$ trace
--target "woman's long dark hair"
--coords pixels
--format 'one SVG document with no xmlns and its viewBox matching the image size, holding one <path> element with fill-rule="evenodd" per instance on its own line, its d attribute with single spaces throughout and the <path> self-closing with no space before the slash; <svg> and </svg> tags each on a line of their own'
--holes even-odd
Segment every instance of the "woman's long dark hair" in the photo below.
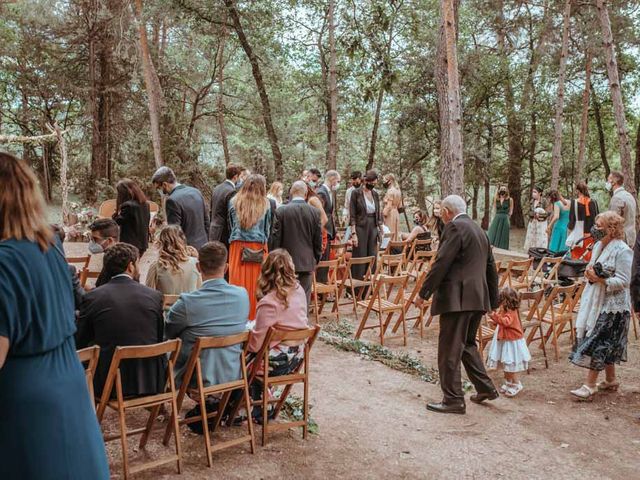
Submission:
<svg viewBox="0 0 640 480">
<path fill-rule="evenodd" d="M 128 201 L 134 200 L 140 204 L 144 204 L 147 202 L 147 198 L 137 183 L 130 179 L 125 178 L 120 180 L 116 186 L 117 194 L 116 210 L 119 211 L 121 205 Z"/>
</svg>

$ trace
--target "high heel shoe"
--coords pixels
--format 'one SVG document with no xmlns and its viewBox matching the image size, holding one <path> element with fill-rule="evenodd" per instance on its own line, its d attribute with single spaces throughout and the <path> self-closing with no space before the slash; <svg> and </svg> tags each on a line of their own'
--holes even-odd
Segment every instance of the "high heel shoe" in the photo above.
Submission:
<svg viewBox="0 0 640 480">
<path fill-rule="evenodd" d="M 606 381 L 598 382 L 597 387 L 598 391 L 604 391 L 615 392 L 619 389 L 620 385 L 620 383 L 619 382 L 615 380 L 611 382 L 604 380 Z"/>
</svg>

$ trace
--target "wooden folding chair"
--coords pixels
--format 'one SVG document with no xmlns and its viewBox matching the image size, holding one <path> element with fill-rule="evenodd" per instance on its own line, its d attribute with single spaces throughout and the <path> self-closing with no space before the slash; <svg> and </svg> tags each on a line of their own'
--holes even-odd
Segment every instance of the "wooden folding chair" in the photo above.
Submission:
<svg viewBox="0 0 640 480">
<path fill-rule="evenodd" d="M 208 466 L 213 467 L 212 456 L 213 452 L 244 443 L 249 442 L 252 454 L 256 453 L 252 420 L 247 421 L 248 434 L 237 438 L 212 445 L 211 442 L 208 422 L 208 418 L 215 418 L 213 430 L 217 429 L 228 405 L 232 392 L 241 390 L 243 395 L 242 400 L 238 404 L 244 404 L 249 412 L 251 403 L 249 392 L 248 374 L 245 360 L 250 336 L 249 331 L 238 334 L 224 337 L 201 337 L 197 338 L 188 360 L 177 399 L 177 412 L 181 409 L 186 394 L 198 402 L 200 409 L 201 415 L 179 420 L 179 424 L 202 423 L 203 433 Z M 216 349 L 228 347 L 242 343 L 242 350 L 238 358 L 241 369 L 241 379 L 216 385 L 205 386 L 202 372 L 201 357 L 202 352 L 209 349 Z M 222 394 L 217 411 L 213 412 L 207 412 L 206 405 L 206 396 Z M 167 445 L 173 431 L 173 423 L 168 423 L 166 430 L 163 444 Z M 196 387 L 190 386 L 195 373 Z M 229 418 L 227 424 L 232 424 L 234 418 Z"/>
<path fill-rule="evenodd" d="M 340 319 L 339 309 L 336 306 L 339 300 L 339 287 L 337 278 L 338 274 L 339 260 L 326 260 L 318 263 L 316 269 L 313 273 L 312 280 L 312 298 L 313 296 L 315 323 L 319 323 L 320 318 L 325 318 L 334 314 L 339 322 Z M 323 308 L 327 300 L 327 296 L 331 294 L 334 296 L 334 306 L 330 313 L 322 313 Z M 317 282 L 317 270 L 324 268 L 328 270 L 326 282 Z"/>
<path fill-rule="evenodd" d="M 97 271 L 92 271 L 88 268 L 84 268 L 79 274 L 79 278 L 81 286 L 85 289 L 87 290 L 91 289 L 87 286 L 88 279 L 97 280 L 101 272 Z"/>
<path fill-rule="evenodd" d="M 67 263 L 76 267 L 79 272 L 81 272 L 85 269 L 88 269 L 91 259 L 91 255 L 86 255 L 84 256 L 78 256 L 74 257 L 70 256 L 66 258 Z"/>
<path fill-rule="evenodd" d="M 484 315 L 482 320 L 477 331 L 476 336 L 476 341 L 478 345 L 478 349 L 481 357 L 484 359 L 484 352 L 486 345 L 490 343 L 493 339 L 495 332 L 495 327 L 490 326 L 487 319 L 488 315 Z"/>
<path fill-rule="evenodd" d="M 379 334 L 380 342 L 384 347 L 384 340 L 387 329 L 394 313 L 399 315 L 398 322 L 402 325 L 403 331 L 403 344 L 406 346 L 405 297 L 404 296 L 405 289 L 408 279 L 408 275 L 396 276 L 379 275 L 375 279 L 373 293 L 368 301 L 358 301 L 357 304 L 365 308 L 365 312 L 360 322 L 355 338 L 359 339 L 364 330 L 379 328 Z M 378 323 L 376 324 L 367 325 L 367 321 L 371 312 L 377 313 Z M 396 286 L 397 290 L 395 297 L 391 298 L 391 293 Z M 386 320 L 383 322 L 382 316 L 386 316 Z M 401 337 L 389 337 L 389 339 L 399 338 Z"/>
<path fill-rule="evenodd" d="M 345 302 L 341 303 L 337 302 L 334 305 L 334 309 L 338 309 L 342 305 L 352 304 L 355 318 L 358 322 L 357 301 L 367 299 L 373 285 L 373 269 L 376 259 L 375 255 L 368 257 L 350 258 L 346 263 L 346 273 L 347 277 L 339 283 L 339 287 L 338 298 L 342 298 L 345 288 L 349 290 L 351 297 L 351 302 Z M 366 265 L 365 273 L 362 279 L 357 279 L 352 276 L 352 265 Z"/>
<path fill-rule="evenodd" d="M 176 295 L 166 294 L 164 295 L 163 296 L 163 309 L 166 311 L 170 309 L 177 301 L 180 297 L 180 295 Z"/>
<path fill-rule="evenodd" d="M 100 348 L 97 344 L 96 345 L 76 351 L 80 361 L 83 365 L 86 363 L 85 370 L 85 375 L 91 400 L 95 409 L 95 401 L 93 381 L 99 358 Z"/>
<path fill-rule="evenodd" d="M 570 333 L 571 339 L 574 340 L 573 321 L 573 303 L 577 300 L 574 295 L 579 285 L 575 284 L 563 287 L 557 285 L 553 287 L 542 307 L 540 314 L 540 319 L 542 323 L 548 325 L 547 331 L 545 332 L 544 341 L 547 342 L 552 336 L 556 361 L 559 361 L 559 354 L 558 339 L 561 334 L 566 333 Z M 569 329 L 564 328 L 569 323 Z"/>
<path fill-rule="evenodd" d="M 408 254 L 408 260 L 411 261 L 414 257 L 417 252 L 430 252 L 431 248 L 432 240 L 430 239 L 419 239 L 415 238 L 411 244 Z"/>
<path fill-rule="evenodd" d="M 558 280 L 557 272 L 563 257 L 543 257 L 537 266 L 530 275 L 528 274 L 524 278 L 522 283 L 518 282 L 512 283 L 511 287 L 517 291 L 526 290 L 530 290 L 535 287 L 557 286 Z"/>
<path fill-rule="evenodd" d="M 526 260 L 513 260 L 508 262 L 505 273 L 501 279 L 499 286 L 503 287 L 505 284 L 517 291 L 529 289 L 531 281 L 530 274 L 533 259 L 530 258 Z"/>
<path fill-rule="evenodd" d="M 544 290 L 540 289 L 532 292 L 524 292 L 520 293 L 521 307 L 525 306 L 520 312 L 522 320 L 522 328 L 526 339 L 527 347 L 536 340 L 540 340 L 540 347 L 543 351 L 545 366 L 548 370 L 548 361 L 546 349 L 546 344 L 543 333 L 540 306 L 544 298 Z M 528 329 L 529 333 L 527 334 Z"/>
<path fill-rule="evenodd" d="M 420 272 L 412 290 L 404 295 L 405 301 L 405 314 L 413 306 L 416 308 L 417 312 L 415 316 L 407 316 L 405 320 L 408 321 L 415 320 L 413 327 L 414 329 L 419 327 L 420 337 L 423 338 L 424 326 L 425 326 L 424 317 L 429 311 L 432 303 L 432 297 L 427 301 L 426 301 L 419 307 L 413 305 L 415 301 L 419 296 L 420 291 L 426 278 L 428 271 Z M 426 324 L 427 328 L 431 324 L 432 318 L 431 314 L 429 312 Z M 395 333 L 398 325 L 397 323 L 393 331 Z M 421 253 L 432 253 L 430 252 L 418 252 Z"/>
<path fill-rule="evenodd" d="M 404 266 L 405 258 L 404 254 L 391 255 L 389 254 L 382 254 L 378 259 L 376 267 L 375 276 L 383 274 L 389 276 L 400 276 L 404 271 Z"/>
<path fill-rule="evenodd" d="M 177 339 L 151 345 L 116 347 L 112 359 L 102 394 L 98 404 L 97 413 L 98 420 L 101 424 L 107 407 L 118 412 L 120 433 L 105 437 L 105 442 L 120 438 L 122 449 L 124 478 L 127 479 L 132 474 L 176 461 L 178 473 L 181 473 L 182 461 L 178 419 L 177 399 L 174 378 L 174 368 L 181 346 L 181 339 Z M 127 436 L 142 434 L 138 448 L 144 448 L 151 433 L 162 404 L 170 402 L 172 410 L 170 422 L 174 425 L 176 454 L 132 467 L 129 466 Z M 168 353 L 165 389 L 162 393 L 134 397 L 125 399 L 123 393 L 120 365 L 123 360 L 138 359 L 149 359 L 159 357 L 166 357 Z M 145 427 L 132 430 L 127 430 L 125 418 L 126 411 L 141 408 L 152 409 Z M 114 386 L 116 390 L 116 400 L 110 399 Z"/>
<path fill-rule="evenodd" d="M 413 260 L 410 263 L 409 261 L 406 273 L 411 278 L 417 280 L 420 275 L 423 271 L 429 271 L 432 264 L 435 259 L 437 252 L 433 251 L 417 251 L 414 256 Z"/>
<path fill-rule="evenodd" d="M 251 384 L 256 381 L 262 384 L 262 398 L 251 402 L 252 406 L 260 406 L 262 410 L 262 446 L 266 445 L 267 436 L 270 432 L 298 427 L 302 427 L 303 433 L 303 439 L 307 439 L 308 433 L 309 405 L 309 387 L 310 353 L 321 328 L 317 325 L 306 329 L 292 330 L 282 330 L 274 327 L 270 327 L 264 342 L 251 367 L 249 382 Z M 303 360 L 290 374 L 275 376 L 269 376 L 269 358 L 270 344 L 275 343 L 289 345 L 297 342 L 304 351 Z M 303 419 L 298 421 L 284 422 L 275 422 L 293 386 L 293 385 L 303 383 Z M 282 393 L 276 398 L 269 398 L 269 391 L 272 386 L 284 387 Z M 275 408 L 271 414 L 273 420 L 269 419 L 268 404 L 275 404 Z M 249 408 L 249 416 L 252 409 Z"/>
<path fill-rule="evenodd" d="M 406 263 L 407 256 L 411 245 L 411 243 L 407 241 L 390 241 L 382 254 L 387 255 L 403 255 Z"/>
</svg>

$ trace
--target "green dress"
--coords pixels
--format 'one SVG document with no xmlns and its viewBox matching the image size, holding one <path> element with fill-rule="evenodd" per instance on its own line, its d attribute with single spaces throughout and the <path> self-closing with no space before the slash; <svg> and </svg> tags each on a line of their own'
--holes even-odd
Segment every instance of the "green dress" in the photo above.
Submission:
<svg viewBox="0 0 640 480">
<path fill-rule="evenodd" d="M 549 243 L 549 250 L 556 253 L 562 253 L 568 250 L 566 243 L 570 212 L 570 208 L 565 209 L 560 201 L 558 201 L 553 205 L 557 205 L 559 209 L 559 218 L 554 224 L 551 237 Z"/>
<path fill-rule="evenodd" d="M 509 250 L 509 244 L 510 222 L 509 218 L 510 200 L 508 199 L 503 201 L 497 200 L 495 204 L 496 209 L 496 213 L 488 231 L 488 235 L 491 245 L 502 249 Z"/>
<path fill-rule="evenodd" d="M 6 362 L 0 370 L 0 479 L 41 480 L 109 480 L 109 470 L 102 436 L 88 390 L 83 368 L 76 353 L 74 335 L 75 330 L 74 303 L 70 273 L 59 244 L 44 252 L 34 243 L 24 240 L 8 240 L 0 242 L 0 336 L 9 338 L 10 348 Z"/>
</svg>

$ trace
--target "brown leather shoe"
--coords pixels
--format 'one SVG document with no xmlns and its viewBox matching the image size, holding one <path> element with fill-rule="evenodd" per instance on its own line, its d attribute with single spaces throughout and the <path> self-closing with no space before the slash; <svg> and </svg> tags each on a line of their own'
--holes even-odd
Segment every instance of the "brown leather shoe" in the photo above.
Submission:
<svg viewBox="0 0 640 480">
<path fill-rule="evenodd" d="M 460 404 L 455 404 L 451 405 L 445 404 L 442 401 L 438 403 L 428 403 L 426 406 L 427 410 L 430 411 L 439 413 L 460 414 L 466 414 L 466 407 L 464 403 Z"/>
<path fill-rule="evenodd" d="M 473 395 L 470 396 L 470 400 L 476 404 L 480 404 L 487 400 L 489 401 L 497 399 L 499 396 L 499 394 L 497 390 L 493 390 L 492 392 L 486 393 L 477 393 Z"/>
</svg>

